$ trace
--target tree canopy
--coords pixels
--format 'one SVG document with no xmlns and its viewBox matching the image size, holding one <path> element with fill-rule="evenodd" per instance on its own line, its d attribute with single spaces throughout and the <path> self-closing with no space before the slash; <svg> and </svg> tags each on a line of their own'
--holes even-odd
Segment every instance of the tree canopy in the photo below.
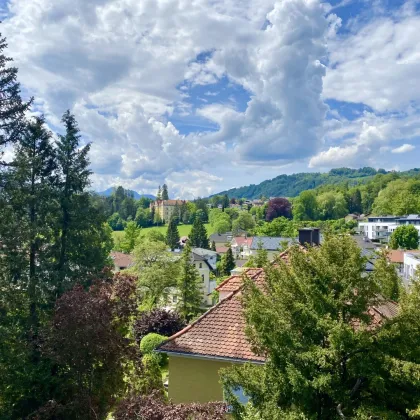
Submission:
<svg viewBox="0 0 420 420">
<path fill-rule="evenodd" d="M 412 225 L 404 225 L 396 228 L 392 234 L 390 238 L 389 243 L 390 248 L 395 249 L 399 249 L 399 248 L 411 250 L 417 249 L 419 245 L 419 233 L 416 228 Z"/>
</svg>

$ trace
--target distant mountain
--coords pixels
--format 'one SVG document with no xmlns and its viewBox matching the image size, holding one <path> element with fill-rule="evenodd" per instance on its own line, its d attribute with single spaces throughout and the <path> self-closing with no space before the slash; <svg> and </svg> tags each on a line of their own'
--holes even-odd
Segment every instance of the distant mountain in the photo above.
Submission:
<svg viewBox="0 0 420 420">
<path fill-rule="evenodd" d="M 289 197 L 294 197 L 300 194 L 303 190 L 313 189 L 319 186 L 329 184 L 339 184 L 343 182 L 347 182 L 351 185 L 367 182 L 379 173 L 384 174 L 389 173 L 383 169 L 378 170 L 368 167 L 359 169 L 339 168 L 330 170 L 328 173 L 300 173 L 289 175 L 280 175 L 273 179 L 264 181 L 257 185 L 253 184 L 244 187 L 234 188 L 219 193 L 214 195 L 222 195 L 226 194 L 231 198 L 238 198 L 255 199 L 261 196 L 270 197 L 276 197 L 280 196 Z M 420 174 L 420 168 L 416 168 L 411 170 L 399 173 L 402 175 L 413 176 Z"/>
<path fill-rule="evenodd" d="M 143 197 L 155 200 L 156 198 L 155 196 L 148 194 L 140 194 L 137 192 L 133 190 L 130 190 L 126 189 L 125 191 L 129 192 L 129 193 L 133 194 L 133 198 L 137 200 Z M 115 188 L 116 187 L 111 187 L 106 190 L 101 192 L 96 193 L 101 196 L 108 197 L 114 192 Z"/>
</svg>

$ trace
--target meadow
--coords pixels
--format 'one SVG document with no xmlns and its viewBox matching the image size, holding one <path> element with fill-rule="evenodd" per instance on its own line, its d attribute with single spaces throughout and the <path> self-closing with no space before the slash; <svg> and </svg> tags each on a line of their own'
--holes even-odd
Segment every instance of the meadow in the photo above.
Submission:
<svg viewBox="0 0 420 420">
<path fill-rule="evenodd" d="M 144 235 L 151 230 L 155 230 L 160 232 L 164 235 L 166 236 L 167 228 L 167 226 L 160 226 L 156 227 L 142 228 L 141 231 L 140 235 L 142 236 Z M 178 225 L 178 229 L 180 237 L 184 236 L 188 236 L 191 230 L 192 226 L 193 225 Z M 113 235 L 114 240 L 122 240 L 124 236 L 124 231 L 115 231 L 114 230 Z M 208 235 L 210 235 L 214 232 L 210 224 L 205 224 L 205 225 Z"/>
</svg>

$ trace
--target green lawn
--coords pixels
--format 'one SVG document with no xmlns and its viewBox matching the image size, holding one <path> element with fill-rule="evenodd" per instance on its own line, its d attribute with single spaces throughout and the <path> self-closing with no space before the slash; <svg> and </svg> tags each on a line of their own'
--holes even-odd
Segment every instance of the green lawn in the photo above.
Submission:
<svg viewBox="0 0 420 420">
<path fill-rule="evenodd" d="M 191 230 L 192 226 L 193 225 L 179 225 L 178 228 L 179 233 L 181 237 L 184 236 L 188 236 Z M 160 226 L 158 227 L 142 228 L 141 231 L 141 235 L 143 235 L 147 232 L 153 229 L 153 230 L 157 230 L 161 232 L 166 236 L 167 226 Z M 122 239 L 124 235 L 124 231 L 114 231 L 113 234 L 114 239 L 118 238 Z M 205 226 L 207 230 L 208 235 L 212 234 L 213 232 L 212 228 L 211 228 L 210 224 L 205 224 Z"/>
</svg>

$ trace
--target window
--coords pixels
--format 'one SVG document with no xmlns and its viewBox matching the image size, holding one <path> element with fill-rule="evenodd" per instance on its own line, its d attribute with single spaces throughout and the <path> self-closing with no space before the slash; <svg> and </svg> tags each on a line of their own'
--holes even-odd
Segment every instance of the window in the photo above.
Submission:
<svg viewBox="0 0 420 420">
<path fill-rule="evenodd" d="M 205 277 L 203 273 L 201 276 L 203 283 L 205 281 L 204 277 Z"/>
<path fill-rule="evenodd" d="M 202 267 L 202 263 L 200 261 L 199 266 L 200 270 Z"/>
</svg>

